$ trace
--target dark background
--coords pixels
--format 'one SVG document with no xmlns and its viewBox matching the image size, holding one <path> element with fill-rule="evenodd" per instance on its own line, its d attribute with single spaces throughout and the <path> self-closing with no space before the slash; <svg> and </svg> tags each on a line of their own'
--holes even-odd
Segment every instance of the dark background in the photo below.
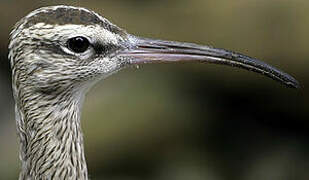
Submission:
<svg viewBox="0 0 309 180">
<path fill-rule="evenodd" d="M 263 180 L 309 180 L 309 99 L 308 95 L 309 79 L 309 42 L 309 0 L 303 0 L 137 0 L 67 1 L 53 0 L 31 1 L 1 0 L 0 5 L 0 120 L 0 180 L 17 179 L 20 166 L 14 116 L 14 104 L 11 91 L 10 72 L 7 57 L 8 35 L 14 23 L 34 9 L 44 6 L 58 4 L 81 6 L 94 10 L 129 32 L 137 35 L 155 38 L 192 42 L 233 50 L 261 59 L 289 73 L 301 82 L 304 88 L 300 90 L 290 89 L 261 75 L 234 68 L 216 65 L 202 64 L 144 65 L 138 69 L 132 68 L 124 70 L 102 81 L 89 92 L 83 110 L 82 121 L 85 138 L 86 155 L 91 179 L 128 180 Z"/>
</svg>

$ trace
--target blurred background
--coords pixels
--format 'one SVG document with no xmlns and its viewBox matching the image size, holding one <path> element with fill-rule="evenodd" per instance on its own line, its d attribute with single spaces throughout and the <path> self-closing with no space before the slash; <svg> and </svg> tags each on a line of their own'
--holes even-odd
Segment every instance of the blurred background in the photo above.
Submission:
<svg viewBox="0 0 309 180">
<path fill-rule="evenodd" d="M 199 43 L 232 50 L 261 59 L 291 74 L 303 84 L 303 90 L 290 89 L 278 83 L 258 74 L 235 68 L 209 64 L 149 65 L 126 69 L 110 77 L 97 85 L 89 92 L 85 102 L 82 117 L 85 140 L 86 155 L 91 179 L 128 180 L 302 180 L 309 179 L 309 99 L 308 95 L 309 79 L 309 35 L 308 0 L 239 0 L 235 1 L 225 0 L 101 0 L 75 1 L 46 0 L 34 1 L 0 0 L 0 7 L 0 108 L 0 180 L 17 179 L 20 166 L 18 155 L 19 148 L 15 129 L 14 106 L 11 89 L 10 72 L 7 56 L 8 35 L 13 25 L 21 18 L 34 9 L 44 6 L 59 4 L 82 6 L 96 11 L 132 34 L 155 38 Z"/>
</svg>

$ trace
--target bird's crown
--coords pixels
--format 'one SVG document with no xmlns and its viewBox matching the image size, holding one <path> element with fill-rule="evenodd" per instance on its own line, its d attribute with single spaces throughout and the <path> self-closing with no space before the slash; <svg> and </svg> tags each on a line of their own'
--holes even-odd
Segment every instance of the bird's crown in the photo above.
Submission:
<svg viewBox="0 0 309 180">
<path fill-rule="evenodd" d="M 102 74 L 106 76 L 119 69 L 123 66 L 125 62 L 118 58 L 113 58 L 112 54 L 124 46 L 124 42 L 128 41 L 128 34 L 123 30 L 96 13 L 84 8 L 60 5 L 60 6 L 43 7 L 30 13 L 19 21 L 15 26 L 11 34 L 9 49 L 10 49 L 9 56 L 13 73 L 13 76 L 18 84 L 26 84 L 40 90 L 47 91 L 54 91 L 56 87 L 63 86 L 72 86 L 73 82 L 80 82 L 97 77 L 104 77 Z"/>
</svg>

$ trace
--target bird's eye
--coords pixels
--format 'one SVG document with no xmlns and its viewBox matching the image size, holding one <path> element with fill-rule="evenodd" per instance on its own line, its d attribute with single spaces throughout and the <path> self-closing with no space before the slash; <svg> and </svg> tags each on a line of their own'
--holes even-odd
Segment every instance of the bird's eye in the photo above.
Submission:
<svg viewBox="0 0 309 180">
<path fill-rule="evenodd" d="M 69 49 L 76 53 L 80 53 L 85 52 L 88 48 L 90 44 L 87 38 L 79 36 L 78 37 L 74 37 L 68 40 L 67 45 Z"/>
</svg>

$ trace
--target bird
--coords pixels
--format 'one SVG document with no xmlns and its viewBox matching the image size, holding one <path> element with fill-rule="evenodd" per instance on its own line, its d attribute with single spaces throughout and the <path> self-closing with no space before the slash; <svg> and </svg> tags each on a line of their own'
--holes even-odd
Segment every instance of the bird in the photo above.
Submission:
<svg viewBox="0 0 309 180">
<path fill-rule="evenodd" d="M 125 30 L 115 25 L 105 18 L 95 12 L 82 7 L 78 7 L 62 5 L 42 7 L 31 12 L 16 23 L 10 34 L 8 60 L 9 58 L 12 75 L 12 87 L 15 104 L 15 115 L 17 130 L 20 146 L 21 171 L 19 175 L 19 180 L 46 179 L 88 180 L 87 165 L 84 150 L 84 141 L 80 119 L 83 102 L 87 91 L 97 82 L 127 67 L 153 63 L 177 63 L 194 62 L 219 64 L 237 67 L 262 74 L 292 88 L 300 88 L 299 82 L 288 74 L 257 59 L 231 51 L 207 46 L 190 43 L 144 38 L 130 34 Z"/>
</svg>

